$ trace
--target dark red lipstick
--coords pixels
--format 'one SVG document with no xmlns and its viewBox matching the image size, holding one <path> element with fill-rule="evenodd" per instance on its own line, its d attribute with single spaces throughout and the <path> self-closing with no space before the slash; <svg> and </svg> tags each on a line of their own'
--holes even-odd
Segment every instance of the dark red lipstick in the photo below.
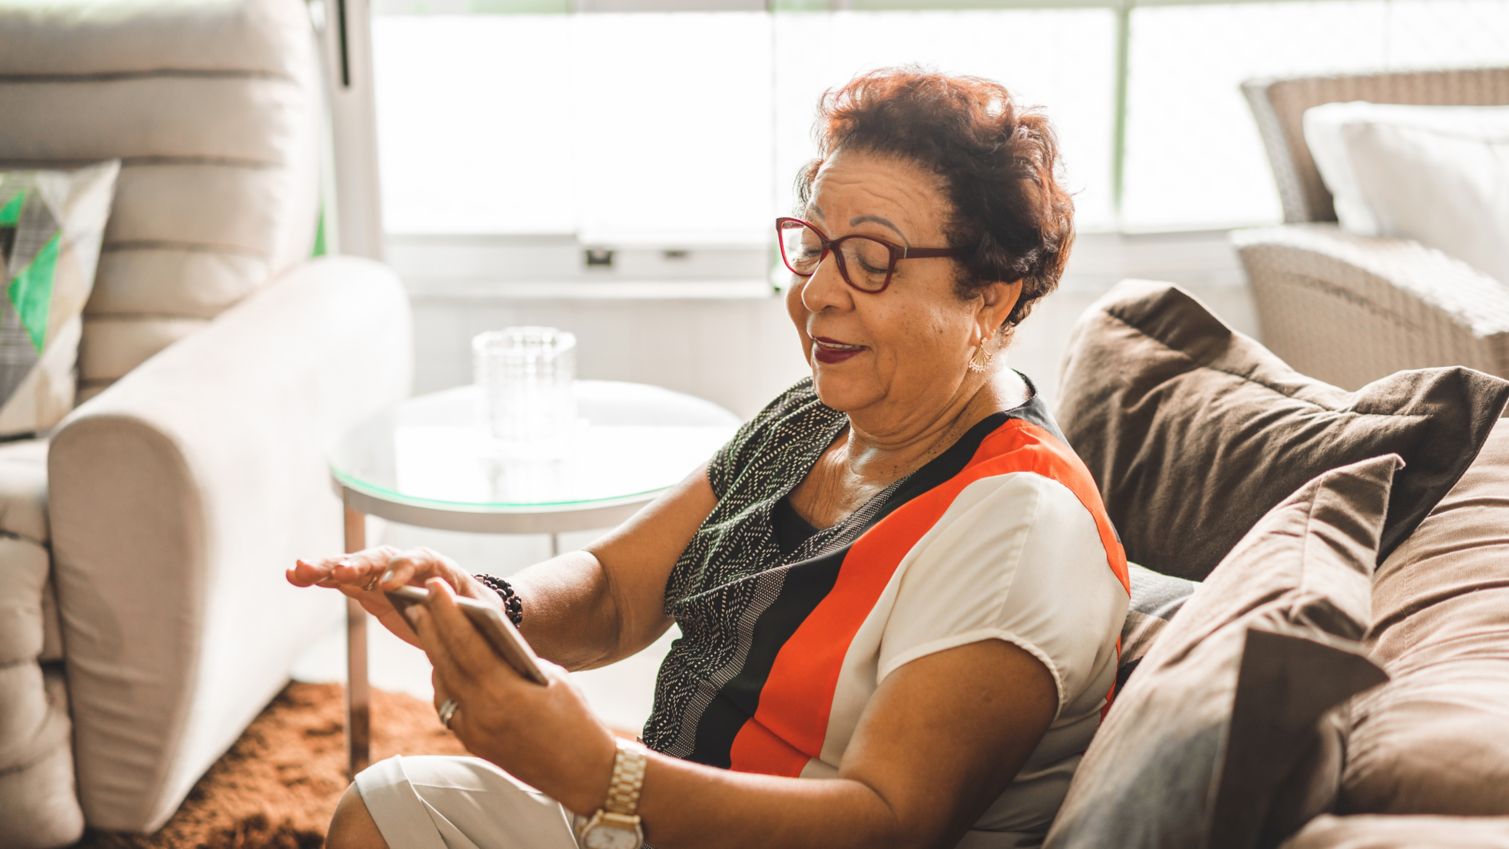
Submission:
<svg viewBox="0 0 1509 849">
<path fill-rule="evenodd" d="M 867 350 L 864 346 L 851 345 L 826 337 L 813 337 L 813 343 L 812 350 L 814 359 L 823 364 L 836 364 L 842 362 Z"/>
</svg>

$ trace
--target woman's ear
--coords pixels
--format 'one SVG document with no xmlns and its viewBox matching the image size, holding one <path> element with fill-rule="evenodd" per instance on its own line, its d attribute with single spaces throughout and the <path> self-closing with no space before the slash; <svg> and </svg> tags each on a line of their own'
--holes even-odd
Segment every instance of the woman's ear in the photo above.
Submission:
<svg viewBox="0 0 1509 849">
<path fill-rule="evenodd" d="M 982 300 L 979 315 L 980 327 L 985 338 L 992 337 L 1005 322 L 1020 299 L 1023 281 L 1019 279 L 1011 282 L 996 281 L 987 285 L 980 290 Z"/>
</svg>

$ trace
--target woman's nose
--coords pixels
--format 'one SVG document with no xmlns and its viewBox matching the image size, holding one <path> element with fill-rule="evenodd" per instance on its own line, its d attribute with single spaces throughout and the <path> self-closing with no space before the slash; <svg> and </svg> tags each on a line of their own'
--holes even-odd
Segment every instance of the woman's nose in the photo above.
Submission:
<svg viewBox="0 0 1509 849">
<path fill-rule="evenodd" d="M 820 261 L 814 272 L 805 282 L 802 289 L 801 298 L 803 304 L 810 312 L 818 312 L 825 308 L 847 308 L 852 306 L 848 284 L 842 278 L 836 255 L 831 253 Z"/>
</svg>

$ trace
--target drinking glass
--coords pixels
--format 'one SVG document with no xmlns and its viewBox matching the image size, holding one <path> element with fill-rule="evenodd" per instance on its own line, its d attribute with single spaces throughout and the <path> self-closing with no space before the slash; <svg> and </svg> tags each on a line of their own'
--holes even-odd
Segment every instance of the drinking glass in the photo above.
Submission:
<svg viewBox="0 0 1509 849">
<path fill-rule="evenodd" d="M 518 326 L 479 334 L 473 339 L 474 377 L 480 389 L 482 425 L 498 453 L 505 455 L 541 457 L 558 456 L 567 452 L 577 419 L 572 387 L 575 371 L 575 335 L 552 327 Z"/>
</svg>

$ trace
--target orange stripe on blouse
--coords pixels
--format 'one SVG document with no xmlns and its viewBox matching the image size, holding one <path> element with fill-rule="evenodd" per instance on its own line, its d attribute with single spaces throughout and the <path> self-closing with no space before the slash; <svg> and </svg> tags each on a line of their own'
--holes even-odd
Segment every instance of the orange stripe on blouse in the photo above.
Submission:
<svg viewBox="0 0 1509 849">
<path fill-rule="evenodd" d="M 730 766 L 733 770 L 795 777 L 821 751 L 843 662 L 851 642 L 906 554 L 939 520 L 963 488 L 984 477 L 1026 471 L 1054 479 L 1069 488 L 1093 516 L 1112 571 L 1129 592 L 1126 558 L 1103 508 L 1092 477 L 1073 451 L 1044 429 L 1020 419 L 1010 419 L 984 438 L 968 464 L 952 478 L 912 499 L 859 537 L 844 557 L 835 584 L 779 650 L 761 692 L 757 711 L 741 727 L 730 748 Z M 1102 718 L 1114 693 L 1108 691 Z"/>
</svg>

